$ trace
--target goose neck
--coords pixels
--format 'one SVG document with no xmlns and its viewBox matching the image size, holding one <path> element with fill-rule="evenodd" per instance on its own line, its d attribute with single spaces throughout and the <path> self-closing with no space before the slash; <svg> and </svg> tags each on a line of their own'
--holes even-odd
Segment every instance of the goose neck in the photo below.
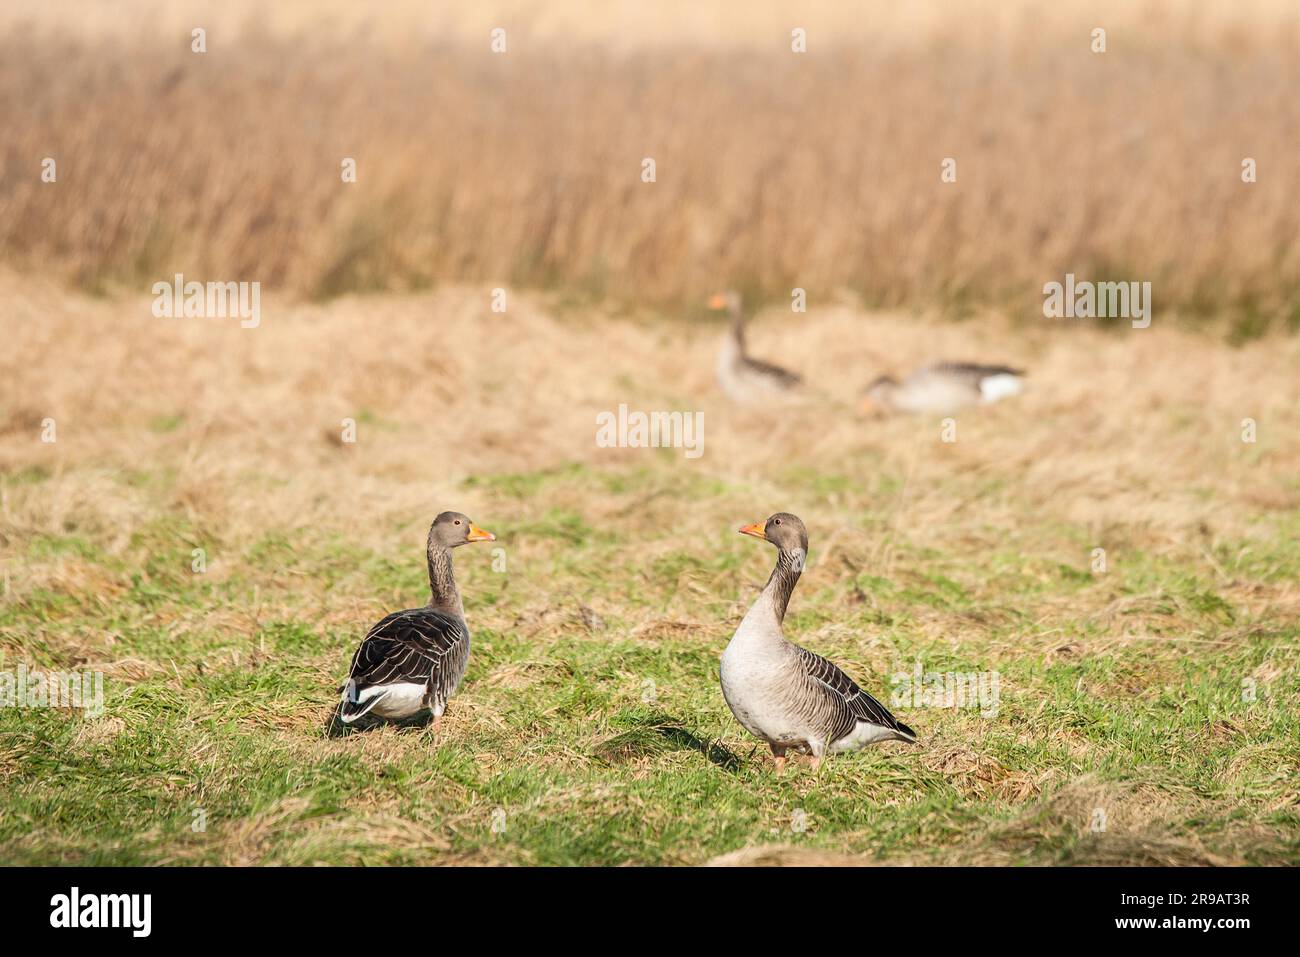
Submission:
<svg viewBox="0 0 1300 957">
<path fill-rule="evenodd" d="M 428 563 L 431 593 L 430 607 L 464 619 L 464 610 L 460 595 L 454 579 L 451 550 L 430 542 L 428 549 Z"/>
<path fill-rule="evenodd" d="M 729 334 L 729 338 L 738 354 L 742 356 L 745 354 L 745 325 L 743 315 L 738 311 L 733 311 L 731 315 L 731 320 Z"/>
<path fill-rule="evenodd" d="M 803 551 L 796 549 L 781 549 L 778 554 L 777 562 L 765 587 L 763 594 L 770 600 L 778 622 L 783 621 L 790 598 L 804 567 L 805 557 Z"/>
</svg>

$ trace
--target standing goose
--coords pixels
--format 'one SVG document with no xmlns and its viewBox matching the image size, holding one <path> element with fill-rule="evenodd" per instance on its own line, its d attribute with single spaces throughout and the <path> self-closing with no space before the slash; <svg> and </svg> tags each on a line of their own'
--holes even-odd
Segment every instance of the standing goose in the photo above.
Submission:
<svg viewBox="0 0 1300 957">
<path fill-rule="evenodd" d="M 776 365 L 752 358 L 747 354 L 744 337 L 745 322 L 740 294 L 734 290 L 713 295 L 709 301 L 709 307 L 714 310 L 727 309 L 731 319 L 730 326 L 717 359 L 716 374 L 720 385 L 728 397 L 737 403 L 757 403 L 779 397 L 799 387 L 802 381 L 800 376 Z"/>
<path fill-rule="evenodd" d="M 888 375 L 879 376 L 864 391 L 861 406 L 863 412 L 876 408 L 886 412 L 900 411 L 910 413 L 945 413 L 975 405 L 989 404 L 1023 392 L 1024 371 L 1006 366 L 959 362 L 938 362 L 923 367 L 913 372 L 900 383 Z"/>
<path fill-rule="evenodd" d="M 475 541 L 496 541 L 493 534 L 477 527 L 463 513 L 446 511 L 435 517 L 426 542 L 431 598 L 425 607 L 396 612 L 385 617 L 369 631 L 354 655 L 339 710 L 341 721 L 350 724 L 368 713 L 394 722 L 412 718 L 424 711 L 432 712 L 435 732 L 448 701 L 465 674 L 471 645 L 463 605 L 454 579 L 451 549 Z"/>
<path fill-rule="evenodd" d="M 785 639 L 781 628 L 787 605 L 804 565 L 808 544 L 807 530 L 800 518 L 785 512 L 772 515 L 764 525 L 754 524 L 742 527 L 739 532 L 773 543 L 778 549 L 777 563 L 764 589 L 744 617 L 722 656 L 720 673 L 723 696 L 740 724 L 770 745 L 778 772 L 783 768 L 787 749 L 811 754 L 816 769 L 825 753 L 854 750 L 875 742 L 893 740 L 915 743 L 917 736 L 832 662 Z"/>
</svg>

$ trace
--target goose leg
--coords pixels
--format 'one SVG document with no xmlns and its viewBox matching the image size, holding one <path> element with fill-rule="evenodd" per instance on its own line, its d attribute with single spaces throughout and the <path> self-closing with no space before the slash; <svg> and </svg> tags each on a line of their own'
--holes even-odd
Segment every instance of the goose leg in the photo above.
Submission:
<svg viewBox="0 0 1300 957">
<path fill-rule="evenodd" d="M 786 748 L 771 744 L 770 746 L 773 753 L 775 769 L 778 774 L 782 774 L 786 761 Z"/>
<path fill-rule="evenodd" d="M 811 756 L 811 768 L 815 773 L 820 769 L 825 751 L 824 745 L 819 742 L 809 742 L 809 749 Z"/>
</svg>

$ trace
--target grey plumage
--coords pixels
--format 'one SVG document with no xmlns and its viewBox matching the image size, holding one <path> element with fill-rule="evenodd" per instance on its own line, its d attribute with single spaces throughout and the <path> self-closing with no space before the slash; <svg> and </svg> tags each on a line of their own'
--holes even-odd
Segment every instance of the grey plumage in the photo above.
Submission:
<svg viewBox="0 0 1300 957">
<path fill-rule="evenodd" d="M 818 762 L 825 753 L 854 749 L 883 740 L 916 741 L 914 732 L 859 686 L 843 670 L 825 658 L 784 639 L 782 623 L 792 591 L 802 571 L 807 551 L 807 531 L 801 520 L 788 513 L 776 513 L 763 526 L 749 525 L 740 531 L 778 546 L 777 562 L 765 588 L 742 621 L 722 657 L 720 675 L 724 696 L 736 719 L 753 734 L 767 741 L 779 764 L 788 749 L 811 754 Z"/>
<path fill-rule="evenodd" d="M 1025 371 L 1008 366 L 963 362 L 942 361 L 921 367 L 899 382 L 886 374 L 878 377 L 863 390 L 864 406 L 872 405 L 884 411 L 896 411 L 916 413 L 947 413 L 974 405 L 987 404 L 1021 393 Z"/>
<path fill-rule="evenodd" d="M 382 705 L 391 694 L 385 690 L 397 685 L 418 684 L 425 689 L 413 713 L 425 709 L 440 717 L 463 677 L 469 660 L 470 636 L 465 621 L 431 607 L 394 612 L 376 624 L 363 640 L 353 657 L 341 715 L 345 722 L 353 721 Z"/>
<path fill-rule="evenodd" d="M 730 316 L 730 325 L 717 359 L 716 373 L 719 384 L 728 397 L 739 403 L 759 403 L 777 398 L 798 388 L 803 382 L 799 375 L 772 363 L 752 357 L 748 352 L 745 339 L 745 320 L 740 294 L 732 291 L 714 296 L 710 302 L 711 307 L 716 309 L 725 308 Z"/>
<path fill-rule="evenodd" d="M 451 549 L 470 542 L 495 540 L 495 536 L 478 528 L 460 512 L 442 512 L 428 531 L 427 554 L 431 596 L 428 606 L 391 613 L 369 630 L 353 657 L 338 714 L 348 724 L 366 715 L 404 721 L 426 710 L 439 720 L 466 671 L 470 650 L 470 635 L 453 571 Z"/>
<path fill-rule="evenodd" d="M 812 696 L 821 702 L 829 701 L 826 725 L 829 739 L 833 743 L 850 735 L 858 723 L 864 722 L 897 731 L 901 740 L 915 742 L 915 735 L 909 727 L 901 723 L 877 700 L 858 686 L 843 670 L 827 659 L 798 645 L 791 645 L 797 651 L 801 667 L 814 684 L 817 693 Z"/>
</svg>

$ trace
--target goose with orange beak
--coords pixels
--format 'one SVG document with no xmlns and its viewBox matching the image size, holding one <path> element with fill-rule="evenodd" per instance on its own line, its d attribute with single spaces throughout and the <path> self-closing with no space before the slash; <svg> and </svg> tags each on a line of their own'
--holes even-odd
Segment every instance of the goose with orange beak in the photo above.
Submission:
<svg viewBox="0 0 1300 957">
<path fill-rule="evenodd" d="M 872 743 L 895 740 L 915 744 L 916 735 L 832 662 L 785 639 L 782 624 L 791 595 L 805 565 L 808 546 L 807 528 L 798 517 L 785 512 L 774 514 L 766 522 L 741 526 L 740 533 L 765 541 L 777 547 L 777 561 L 767 584 L 748 611 L 722 655 L 720 673 L 723 696 L 740 725 L 770 745 L 778 772 L 783 768 L 787 751 L 810 755 L 815 769 L 827 753 L 856 750 Z"/>
<path fill-rule="evenodd" d="M 730 317 L 730 326 L 718 355 L 715 371 L 719 384 L 727 396 L 734 401 L 743 404 L 756 404 L 780 398 L 798 389 L 802 381 L 800 376 L 781 367 L 752 357 L 747 352 L 745 341 L 745 321 L 740 293 L 733 290 L 713 295 L 709 300 L 709 308 L 716 311 L 726 310 Z"/>
<path fill-rule="evenodd" d="M 472 542 L 495 541 L 495 535 L 475 525 L 463 513 L 448 511 L 439 514 L 431 525 L 427 541 L 427 560 L 432 598 L 426 606 L 390 614 L 370 629 L 353 657 L 348 680 L 342 690 L 338 716 L 347 725 L 367 716 L 390 721 L 403 721 L 431 713 L 435 733 L 448 702 L 465 674 L 470 652 L 470 635 L 464 616 L 464 608 L 453 575 L 451 550 Z"/>
</svg>

